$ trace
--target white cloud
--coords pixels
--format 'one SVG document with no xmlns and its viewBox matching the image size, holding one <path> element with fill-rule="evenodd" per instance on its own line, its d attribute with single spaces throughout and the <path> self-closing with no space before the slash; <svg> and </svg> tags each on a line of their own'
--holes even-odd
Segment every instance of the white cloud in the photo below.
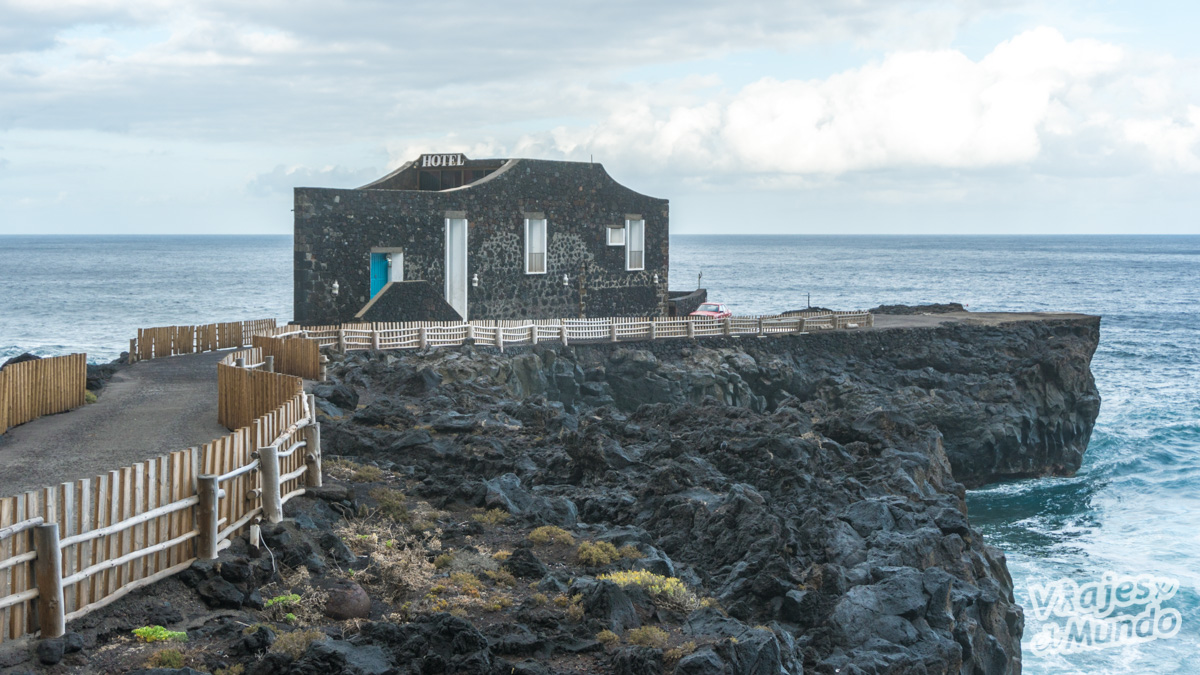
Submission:
<svg viewBox="0 0 1200 675">
<path fill-rule="evenodd" d="M 766 78 L 745 87 L 723 100 L 689 107 L 657 108 L 651 102 L 657 93 L 617 107 L 602 122 L 585 129 L 560 128 L 552 134 L 554 149 L 570 157 L 590 152 L 692 172 L 705 170 L 837 174 L 850 171 L 905 167 L 977 168 L 1028 163 L 1037 159 L 1042 148 L 1041 135 L 1049 127 L 1059 134 L 1068 134 L 1081 123 L 1073 99 L 1098 78 L 1119 70 L 1125 57 L 1120 47 L 1089 40 L 1068 40 L 1053 29 L 1041 28 L 1016 35 L 976 62 L 955 50 L 897 52 L 875 63 L 817 80 L 778 80 Z"/>
<path fill-rule="evenodd" d="M 1187 172 L 1200 172 L 1200 106 L 1189 105 L 1183 120 L 1164 118 L 1130 120 L 1124 123 L 1125 135 L 1130 141 L 1143 147 L 1152 155 L 1158 168 L 1165 171 L 1180 170 Z"/>
</svg>

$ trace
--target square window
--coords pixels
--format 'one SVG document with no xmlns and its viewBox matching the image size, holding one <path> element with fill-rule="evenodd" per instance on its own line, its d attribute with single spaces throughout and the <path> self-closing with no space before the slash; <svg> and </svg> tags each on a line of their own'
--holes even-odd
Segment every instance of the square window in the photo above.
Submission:
<svg viewBox="0 0 1200 675">
<path fill-rule="evenodd" d="M 623 246 L 625 243 L 625 227 L 607 227 L 607 244 L 610 246 Z"/>
</svg>

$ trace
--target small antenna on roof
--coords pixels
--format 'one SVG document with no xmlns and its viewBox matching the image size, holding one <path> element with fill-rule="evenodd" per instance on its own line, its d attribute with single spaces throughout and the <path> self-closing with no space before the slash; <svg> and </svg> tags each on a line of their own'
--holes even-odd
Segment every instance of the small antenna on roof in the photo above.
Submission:
<svg viewBox="0 0 1200 675">
<path fill-rule="evenodd" d="M 589 155 L 589 163 L 594 163 L 594 155 L 590 154 Z"/>
</svg>

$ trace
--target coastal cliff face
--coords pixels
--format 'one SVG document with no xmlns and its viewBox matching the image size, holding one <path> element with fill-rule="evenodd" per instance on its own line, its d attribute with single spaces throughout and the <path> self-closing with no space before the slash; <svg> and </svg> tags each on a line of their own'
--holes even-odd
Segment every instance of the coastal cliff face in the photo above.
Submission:
<svg viewBox="0 0 1200 675">
<path fill-rule="evenodd" d="M 1006 477 L 1070 473 L 1078 468 L 1100 404 L 1088 365 L 1098 340 L 1099 318 L 1091 318 L 775 337 L 517 349 L 503 355 L 469 348 L 418 353 L 356 353 L 330 365 L 332 383 L 318 387 L 326 450 L 405 476 L 416 498 L 442 509 L 496 507 L 510 513 L 517 558 L 545 589 L 560 586 L 582 609 L 570 619 L 521 602 L 502 622 L 470 616 L 461 629 L 479 637 L 475 651 L 439 655 L 451 669 L 469 664 L 480 672 L 555 672 L 554 659 L 597 672 L 756 673 L 763 671 L 1019 673 L 1022 620 L 1002 553 L 986 545 L 967 519 L 963 487 Z M 551 561 L 523 540 L 530 527 L 559 526 L 581 537 L 639 548 L 641 557 L 596 570 L 571 559 Z M 703 609 L 662 604 L 597 578 L 604 569 L 642 569 L 681 580 L 692 592 L 716 600 Z M 671 644 L 691 644 L 680 652 L 645 646 L 582 649 L 603 629 L 622 635 L 645 624 L 664 628 Z M 443 530 L 441 546 L 470 548 L 480 532 Z M 516 636 L 538 647 L 507 652 Z M 388 644 L 374 629 L 364 631 L 366 643 Z"/>
</svg>

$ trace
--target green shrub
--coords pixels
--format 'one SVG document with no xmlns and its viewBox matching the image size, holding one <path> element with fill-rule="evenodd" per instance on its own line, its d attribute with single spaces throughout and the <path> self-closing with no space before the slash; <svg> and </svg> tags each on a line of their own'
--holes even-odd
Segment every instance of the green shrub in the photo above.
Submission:
<svg viewBox="0 0 1200 675">
<path fill-rule="evenodd" d="M 289 608 L 297 603 L 301 601 L 301 596 L 293 593 L 291 594 L 285 594 L 276 596 L 266 601 L 265 606 L 267 608 L 271 608 L 277 606 L 284 609 Z"/>
<path fill-rule="evenodd" d="M 156 625 L 152 626 L 147 626 L 132 630 L 133 634 L 141 641 L 150 643 L 164 641 L 187 641 L 187 636 L 186 632 L 170 631 L 161 626 Z"/>
<path fill-rule="evenodd" d="M 595 635 L 595 639 L 606 646 L 610 646 L 619 643 L 620 639 L 618 635 L 611 630 L 605 629 Z"/>
<path fill-rule="evenodd" d="M 448 553 L 440 554 L 434 559 L 433 564 L 435 569 L 443 569 L 450 566 L 455 559 L 455 555 Z"/>
<path fill-rule="evenodd" d="M 91 404 L 96 403 L 98 399 L 96 394 L 89 390 L 85 390 L 85 404 Z"/>
</svg>

